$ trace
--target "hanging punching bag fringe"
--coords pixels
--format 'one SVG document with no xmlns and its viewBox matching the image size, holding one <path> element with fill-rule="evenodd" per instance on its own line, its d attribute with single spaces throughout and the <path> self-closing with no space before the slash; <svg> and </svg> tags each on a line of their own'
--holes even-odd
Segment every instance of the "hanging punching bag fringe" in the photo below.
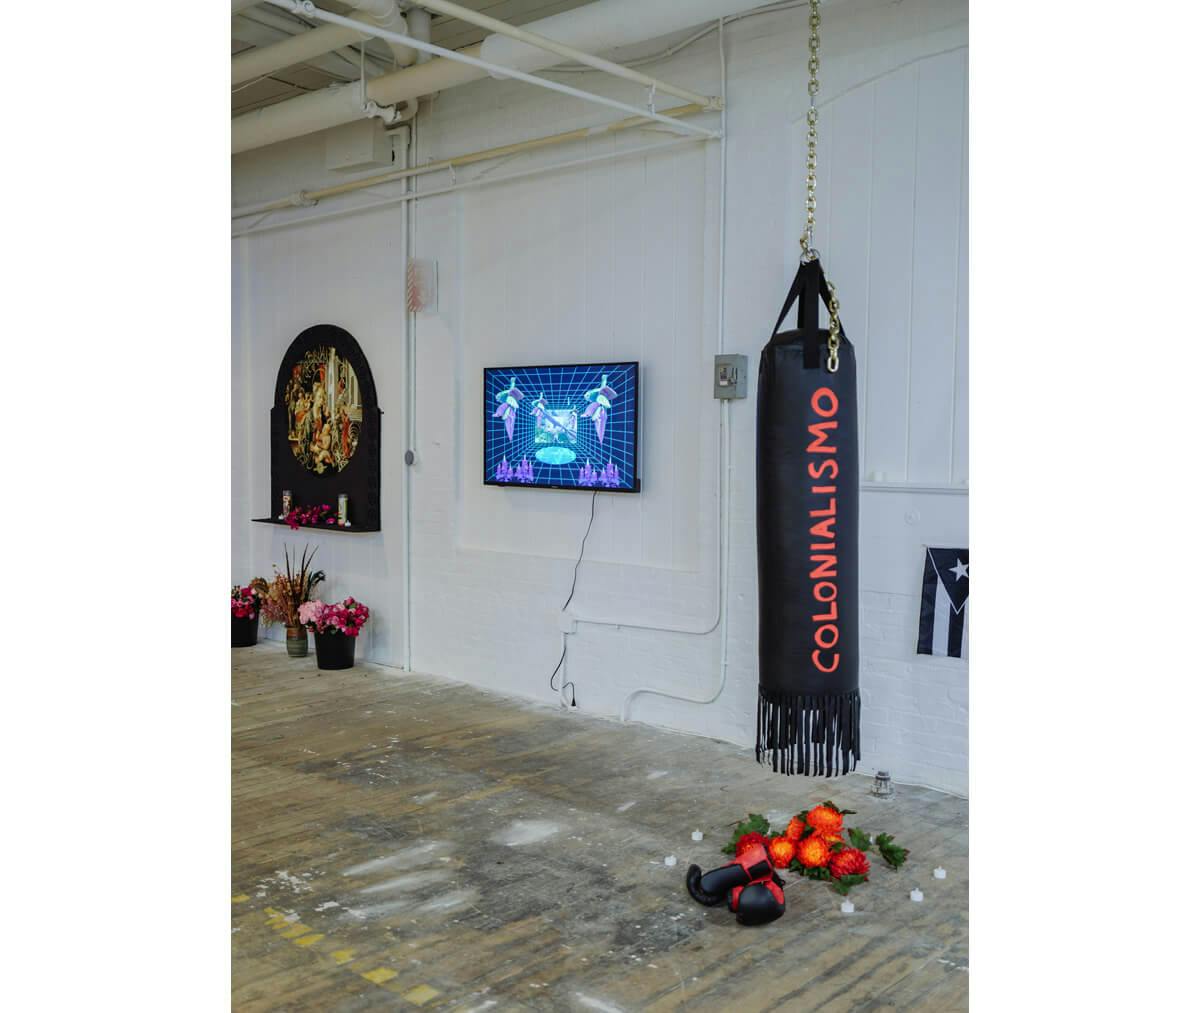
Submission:
<svg viewBox="0 0 1200 1013">
<path fill-rule="evenodd" d="M 800 265 L 773 333 L 760 358 L 758 395 L 757 520 L 759 566 L 759 693 L 756 758 L 779 773 L 829 776 L 852 771 L 861 754 L 859 729 L 857 577 L 858 477 L 856 374 L 853 348 L 840 332 L 836 305 L 818 259 Z M 794 301 L 798 304 L 798 330 L 778 332 Z M 833 337 L 819 326 L 819 298 L 830 308 Z"/>
<path fill-rule="evenodd" d="M 756 757 L 761 764 L 767 756 L 775 773 L 830 776 L 851 772 L 860 756 L 859 728 L 860 702 L 858 689 L 848 693 L 817 695 L 802 694 L 796 695 L 772 694 L 759 689 Z"/>
</svg>

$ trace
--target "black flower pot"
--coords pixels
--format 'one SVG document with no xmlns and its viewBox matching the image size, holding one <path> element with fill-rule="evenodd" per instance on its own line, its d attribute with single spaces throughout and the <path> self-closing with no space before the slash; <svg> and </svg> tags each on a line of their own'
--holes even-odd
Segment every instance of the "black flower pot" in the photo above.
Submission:
<svg viewBox="0 0 1200 1013">
<path fill-rule="evenodd" d="M 254 646 L 257 642 L 258 630 L 258 618 L 257 614 L 252 618 L 241 618 L 231 615 L 231 644 L 233 648 Z"/>
<path fill-rule="evenodd" d="M 352 637 L 336 632 L 314 633 L 318 670 L 340 670 L 354 667 L 356 637 Z"/>
</svg>

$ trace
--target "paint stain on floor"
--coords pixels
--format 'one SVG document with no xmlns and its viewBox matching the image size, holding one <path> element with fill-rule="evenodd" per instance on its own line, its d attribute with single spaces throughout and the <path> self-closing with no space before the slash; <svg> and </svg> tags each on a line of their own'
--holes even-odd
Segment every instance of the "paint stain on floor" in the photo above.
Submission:
<svg viewBox="0 0 1200 1013">
<path fill-rule="evenodd" d="M 506 829 L 495 835 L 490 839 L 495 843 L 510 847 L 517 847 L 540 842 L 558 833 L 560 829 L 558 825 L 549 821 L 535 820 L 515 820 Z"/>
</svg>

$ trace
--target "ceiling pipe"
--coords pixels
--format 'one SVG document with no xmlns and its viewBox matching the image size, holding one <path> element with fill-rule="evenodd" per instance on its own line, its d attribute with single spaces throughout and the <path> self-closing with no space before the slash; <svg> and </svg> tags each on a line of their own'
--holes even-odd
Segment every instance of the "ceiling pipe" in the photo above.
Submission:
<svg viewBox="0 0 1200 1013">
<path fill-rule="evenodd" d="M 430 12 L 420 7 L 414 6 L 407 9 L 406 14 L 409 27 L 409 34 L 420 41 L 427 42 L 432 42 L 432 18 Z M 419 65 L 428 62 L 433 58 L 430 53 L 417 51 L 416 61 Z"/>
<path fill-rule="evenodd" d="M 744 10 L 747 0 L 690 0 L 686 5 L 674 0 L 598 0 L 590 5 L 530 23 L 524 29 L 589 53 L 631 44 Z M 363 102 L 356 83 L 333 87 L 277 103 L 232 119 L 232 152 L 236 154 L 360 119 Z M 391 105 L 486 78 L 488 71 L 441 57 L 368 81 L 367 97 L 380 105 Z M 484 46 L 496 37 L 523 49 L 532 48 L 500 36 L 491 36 L 483 43 L 458 51 L 478 59 Z M 536 66 L 526 63 L 522 70 L 542 69 L 560 61 L 556 55 L 535 49 L 540 54 Z M 584 12 L 591 12 L 586 19 L 577 16 Z"/>
<path fill-rule="evenodd" d="M 231 83 L 235 86 L 295 65 L 308 62 L 347 45 L 363 43 L 368 37 L 356 31 L 335 25 L 323 25 L 300 33 L 277 43 L 251 49 L 233 56 L 231 62 Z"/>
<path fill-rule="evenodd" d="M 523 26 L 525 30 L 591 53 L 604 52 L 623 46 L 655 38 L 739 12 L 754 4 L 754 0 L 685 0 L 600 0 Z M 483 58 L 489 62 L 524 71 L 534 71 L 548 67 L 559 61 L 536 46 L 496 33 L 483 40 Z"/>
<path fill-rule="evenodd" d="M 663 82 L 649 76 L 522 28 L 512 26 L 504 22 L 445 0 L 414 0 L 422 7 L 490 30 L 498 35 L 536 47 L 539 52 L 548 52 L 607 73 L 686 100 L 713 108 L 717 105 L 707 96 Z M 516 66 L 506 60 L 496 61 L 484 55 L 484 59 L 506 66 Z M 488 40 L 484 40 L 483 53 L 488 53 Z"/>
<path fill-rule="evenodd" d="M 236 55 L 231 59 L 231 83 L 235 86 L 314 59 L 351 44 L 361 45 L 371 37 L 356 30 L 337 25 L 323 25 L 309 29 L 275 44 L 256 48 Z M 397 34 L 406 34 L 408 29 L 406 20 L 397 7 L 396 0 L 347 0 L 363 20 Z M 395 61 L 399 66 L 409 66 L 415 62 L 416 52 L 411 48 L 388 42 Z"/>
<path fill-rule="evenodd" d="M 367 30 L 380 37 L 395 40 L 438 55 L 453 62 L 468 65 L 491 74 L 522 81 L 541 88 L 650 119 L 668 126 L 673 132 L 698 135 L 715 140 L 720 134 L 708 128 L 695 126 L 659 113 L 653 109 L 653 100 L 642 108 L 590 91 L 583 90 L 543 77 L 489 63 L 460 51 L 448 50 L 430 43 L 422 43 L 408 36 L 399 36 L 316 7 L 312 0 L 269 0 L 274 4 L 292 9 L 301 9 L 307 14 L 324 22 Z M 364 112 L 375 116 L 380 104 L 364 95 Z"/>
<path fill-rule="evenodd" d="M 275 7 L 261 2 L 257 7 L 246 11 L 232 22 L 232 38 L 252 43 L 256 48 L 266 48 L 295 35 L 310 31 L 313 27 L 310 23 L 286 15 Z M 346 46 L 319 57 L 309 59 L 308 65 L 322 70 L 339 81 L 354 81 L 360 77 L 363 63 L 361 52 L 350 46 Z M 386 67 L 367 50 L 365 66 L 368 78 L 393 71 L 390 58 Z M 361 36 L 366 36 L 366 32 L 357 32 Z"/>
<path fill-rule="evenodd" d="M 345 0 L 353 10 L 351 14 L 394 34 L 404 35 L 408 34 L 408 25 L 405 17 L 398 7 L 397 0 Z M 401 45 L 391 40 L 385 40 L 395 59 L 397 66 L 407 67 L 416 62 L 416 50 Z"/>
<path fill-rule="evenodd" d="M 454 170 L 478 163 L 614 134 L 644 126 L 653 121 L 639 115 L 597 127 L 583 127 L 555 134 L 468 153 L 441 160 L 310 190 L 300 190 L 282 197 L 254 204 L 234 207 L 231 213 L 233 219 L 248 217 L 291 207 L 309 207 L 330 198 L 400 180 L 445 170 Z M 697 103 L 664 110 L 675 119 L 709 111 Z"/>
</svg>

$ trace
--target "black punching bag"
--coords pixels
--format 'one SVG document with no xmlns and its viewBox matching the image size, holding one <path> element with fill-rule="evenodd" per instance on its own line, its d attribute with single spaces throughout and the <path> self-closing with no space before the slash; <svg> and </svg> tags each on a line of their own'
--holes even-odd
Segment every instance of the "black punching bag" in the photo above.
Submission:
<svg viewBox="0 0 1200 1013">
<path fill-rule="evenodd" d="M 818 260 L 800 265 L 772 335 L 760 356 L 757 410 L 757 527 L 759 582 L 759 698 L 756 757 L 779 773 L 829 776 L 852 771 L 860 755 L 858 669 L 858 457 L 856 371 L 853 348 L 843 335 L 837 350 L 836 369 L 831 369 L 829 331 L 819 329 L 819 299 L 830 305 L 830 291 Z M 798 303 L 798 330 L 779 331 L 793 303 Z"/>
</svg>

